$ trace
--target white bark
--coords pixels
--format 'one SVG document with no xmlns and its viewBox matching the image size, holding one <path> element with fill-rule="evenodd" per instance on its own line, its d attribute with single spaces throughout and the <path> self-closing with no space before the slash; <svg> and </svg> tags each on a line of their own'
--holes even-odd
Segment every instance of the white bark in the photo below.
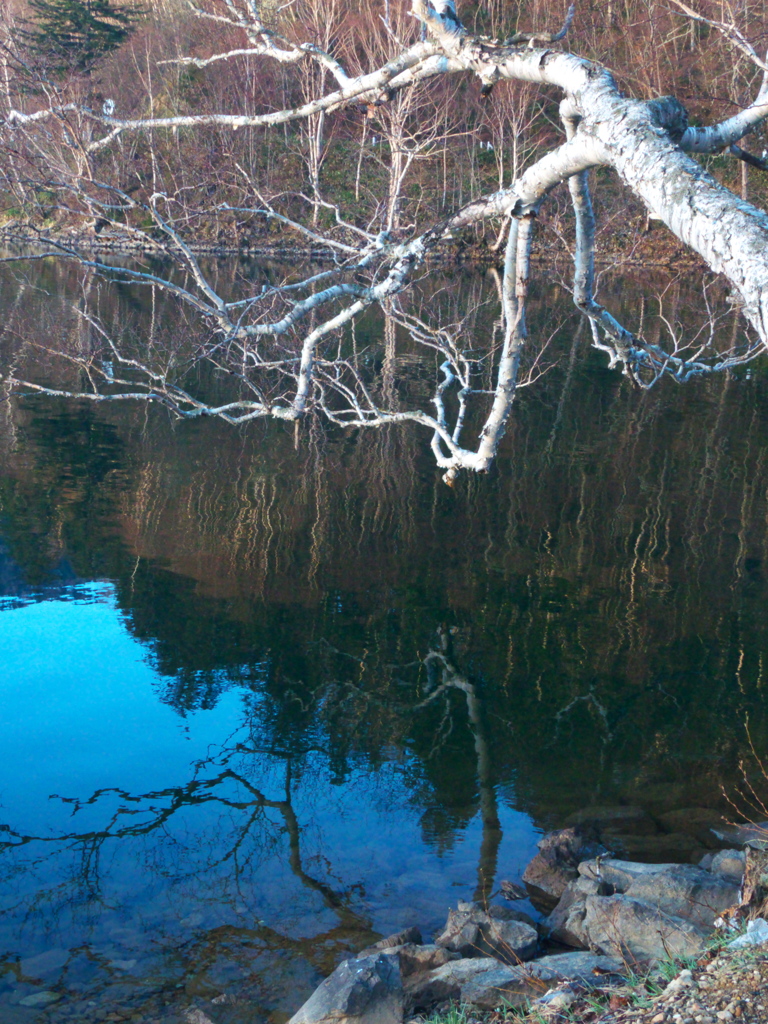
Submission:
<svg viewBox="0 0 768 1024">
<path fill-rule="evenodd" d="M 162 401 L 180 415 L 219 415 L 235 423 L 261 415 L 293 420 L 315 407 L 337 424 L 364 426 L 416 422 L 432 431 L 434 456 L 450 482 L 460 469 L 487 470 L 496 454 L 516 392 L 526 337 L 525 308 L 533 228 L 543 200 L 559 184 L 568 180 L 578 235 L 573 293 L 576 305 L 591 321 L 595 341 L 639 383 L 648 386 L 666 372 L 682 379 L 749 360 L 768 344 L 768 216 L 724 188 L 691 156 L 728 148 L 754 163 L 735 144 L 768 118 L 768 74 L 753 104 L 719 124 L 691 129 L 684 108 L 670 97 L 644 102 L 622 96 L 609 70 L 580 57 L 551 48 L 569 27 L 550 35 L 520 34 L 502 45 L 470 34 L 458 20 L 452 0 L 411 0 L 412 13 L 427 27 L 429 36 L 371 71 L 352 76 L 331 55 L 316 46 L 291 44 L 265 28 L 254 0 L 243 11 L 227 1 L 227 15 L 198 14 L 242 28 L 251 46 L 202 59 L 182 59 L 200 67 L 244 53 L 285 63 L 316 62 L 318 83 L 332 78 L 332 88 L 294 108 L 256 115 L 222 113 L 139 119 L 110 117 L 72 104 L 53 104 L 29 113 L 11 108 L 0 128 L 11 150 L 23 136 L 38 159 L 49 151 L 62 188 L 83 197 L 94 213 L 112 220 L 115 201 L 129 207 L 135 200 L 94 180 L 90 171 L 68 170 L 67 153 L 76 151 L 78 164 L 126 132 L 210 125 L 239 129 L 316 118 L 350 104 L 386 102 L 396 92 L 438 75 L 469 73 L 489 87 L 503 79 L 559 89 L 567 140 L 532 164 L 511 186 L 474 200 L 442 223 L 408 237 L 391 238 L 397 223 L 395 200 L 390 196 L 388 231 L 376 236 L 346 223 L 346 239 L 328 238 L 340 262 L 334 269 L 286 286 L 226 303 L 207 279 L 193 253 L 173 225 L 162 195 L 152 196 L 148 208 L 173 253 L 189 271 L 192 283 L 187 288 L 139 271 L 120 269 L 122 277 L 165 288 L 213 323 L 219 335 L 235 345 L 244 366 L 283 374 L 293 387 L 293 396 L 272 404 L 261 396 L 215 408 L 201 403 L 148 368 L 144 400 Z M 450 233 L 501 216 L 511 219 L 503 286 L 504 339 L 486 420 L 475 450 L 463 446 L 461 436 L 468 399 L 474 394 L 467 365 L 448 339 L 413 324 L 419 340 L 442 353 L 442 378 L 434 394 L 435 413 L 381 409 L 357 370 L 342 360 L 323 357 L 322 344 L 372 304 L 391 303 L 407 286 L 431 249 Z M 616 321 L 594 298 L 594 220 L 586 173 L 595 166 L 612 167 L 654 215 L 730 282 L 760 340 L 706 360 L 700 348 L 692 358 L 649 344 Z M 258 346 L 265 340 L 288 335 L 296 339 L 295 357 L 268 358 Z M 262 200 L 259 209 L 318 241 L 322 234 L 287 218 Z M 55 131 L 81 132 L 82 142 L 55 150 Z M 458 389 L 459 416 L 450 424 L 444 397 L 449 388 Z M 114 269 L 58 244 L 58 250 L 101 272 Z M 399 194 L 403 173 L 394 161 L 392 195 Z M 319 144 L 314 163 L 315 210 L 322 204 L 317 183 Z M 88 366 L 97 393 L 99 374 Z M 216 361 L 221 341 L 209 353 Z M 342 407 L 327 400 L 331 391 Z"/>
</svg>

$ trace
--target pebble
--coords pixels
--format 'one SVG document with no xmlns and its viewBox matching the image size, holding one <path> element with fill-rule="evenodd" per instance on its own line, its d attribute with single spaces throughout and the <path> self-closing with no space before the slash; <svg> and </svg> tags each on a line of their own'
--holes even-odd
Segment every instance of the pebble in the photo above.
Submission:
<svg viewBox="0 0 768 1024">
<path fill-rule="evenodd" d="M 24 997 L 18 1001 L 20 1006 L 32 1008 L 39 1008 L 51 1005 L 61 999 L 61 994 L 48 991 L 41 991 L 43 992 L 34 993 Z"/>
</svg>

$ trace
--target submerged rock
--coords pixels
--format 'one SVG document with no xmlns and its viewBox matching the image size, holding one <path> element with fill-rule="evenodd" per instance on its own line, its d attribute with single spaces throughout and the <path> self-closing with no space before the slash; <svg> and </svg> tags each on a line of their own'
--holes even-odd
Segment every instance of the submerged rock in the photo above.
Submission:
<svg viewBox="0 0 768 1024">
<path fill-rule="evenodd" d="M 690 807 L 658 814 L 657 819 L 662 828 L 669 833 L 688 833 L 703 847 L 716 850 L 720 847 L 721 843 L 711 830 L 715 828 L 722 828 L 725 824 L 722 814 L 710 808 Z"/>
<path fill-rule="evenodd" d="M 639 859 L 646 862 L 658 862 L 691 863 L 699 860 L 706 848 L 691 834 L 679 832 L 677 833 L 662 833 L 654 835 L 615 835 L 603 834 L 603 841 L 617 855 L 631 859 Z"/>
<path fill-rule="evenodd" d="M 70 960 L 70 951 L 58 947 L 28 958 L 22 959 L 19 964 L 20 972 L 24 977 L 41 978 L 57 973 Z"/>
<path fill-rule="evenodd" d="M 605 833 L 620 835 L 648 836 L 657 834 L 660 828 L 641 806 L 598 806 L 585 808 L 573 814 L 566 819 L 566 826 L 590 827 L 598 832 L 601 836 Z"/>
<path fill-rule="evenodd" d="M 49 991 L 41 991 L 41 992 L 30 994 L 18 1000 L 18 1005 L 29 1008 L 42 1008 L 53 1004 L 62 998 L 61 994 Z"/>
</svg>

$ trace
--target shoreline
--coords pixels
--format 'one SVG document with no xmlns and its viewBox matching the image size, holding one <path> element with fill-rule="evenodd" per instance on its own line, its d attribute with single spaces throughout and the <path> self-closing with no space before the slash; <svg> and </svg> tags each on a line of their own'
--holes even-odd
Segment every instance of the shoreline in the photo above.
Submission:
<svg viewBox="0 0 768 1024">
<path fill-rule="evenodd" d="M 767 824 L 711 829 L 718 841 L 737 845 L 706 854 L 699 863 L 654 863 L 617 859 L 604 843 L 617 816 L 604 808 L 592 821 L 546 834 L 537 844 L 539 851 L 522 874 L 522 884 L 500 881 L 504 905 L 462 901 L 449 910 L 444 930 L 425 943 L 417 926 L 388 937 L 342 961 L 295 1013 L 288 1024 L 411 1024 L 415 1021 L 468 1024 L 468 1013 L 480 1024 L 508 1021 L 639 1022 L 654 1024 L 714 1024 L 738 1019 L 763 1024 L 768 1018 L 768 995 L 762 996 L 768 976 L 768 924 L 762 917 L 768 904 L 762 882 L 767 857 L 765 837 Z M 548 915 L 538 922 L 507 903 L 528 898 L 538 912 Z M 758 959 L 762 966 L 751 989 L 741 978 L 740 967 L 753 971 Z"/>
<path fill-rule="evenodd" d="M 692 271 L 703 269 L 703 260 L 669 233 L 655 229 L 643 234 L 638 232 L 623 246 L 596 244 L 595 261 L 601 267 L 613 265 L 635 271 L 668 269 Z M 92 231 L 39 234 L 31 225 L 7 225 L 0 227 L 0 245 L 9 248 L 20 246 L 70 245 L 85 253 L 121 256 L 145 256 L 168 257 L 168 250 L 162 241 L 147 236 L 145 241 L 137 242 L 119 234 L 97 235 Z M 237 245 L 220 242 L 189 243 L 188 248 L 194 256 L 221 259 L 263 259 L 287 262 L 310 260 L 317 262 L 333 262 L 334 256 L 330 247 L 301 245 L 287 234 L 276 243 Z M 424 264 L 434 266 L 457 266 L 485 269 L 503 266 L 503 250 L 494 251 L 485 241 L 468 242 L 460 239 L 441 243 L 426 256 Z M 558 268 L 572 262 L 572 256 L 559 238 L 556 249 L 549 244 L 549 239 L 540 235 L 533 242 L 532 259 L 537 265 L 546 263 Z M 614 236 L 607 235 L 608 243 L 616 242 Z M 72 257 L 68 252 L 61 252 L 62 258 Z"/>
</svg>

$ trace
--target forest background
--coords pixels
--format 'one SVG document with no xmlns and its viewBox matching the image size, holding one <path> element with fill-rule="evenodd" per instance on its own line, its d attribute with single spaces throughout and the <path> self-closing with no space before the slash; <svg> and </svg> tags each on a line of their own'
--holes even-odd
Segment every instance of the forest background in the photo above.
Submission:
<svg viewBox="0 0 768 1024">
<path fill-rule="evenodd" d="M 291 233 L 289 224 L 254 210 L 254 190 L 287 218 L 327 228 L 334 214 L 315 200 L 338 204 L 346 219 L 367 229 L 395 230 L 449 215 L 475 196 L 509 185 L 542 148 L 552 148 L 558 135 L 557 92 L 531 84 L 501 81 L 488 94 L 475 76 L 439 76 L 374 105 L 360 105 L 272 128 L 215 126 L 146 130 L 122 136 L 90 157 L 95 175 L 116 183 L 138 202 L 123 215 L 130 226 L 152 232 L 152 221 L 142 209 L 151 195 L 162 191 L 182 198 L 175 221 L 200 243 L 236 248 L 267 247 Z M 238 54 L 206 65 L 208 57 L 248 45 L 240 32 L 199 15 L 181 0 L 158 0 L 113 7 L 115 29 L 129 24 L 128 36 L 87 61 L 62 62 L 53 45 L 49 53 L 29 33 L 41 32 L 41 4 L 4 0 L 2 23 L 2 85 L 5 109 L 39 110 L 55 103 L 75 103 L 137 119 L 228 111 L 251 115 L 294 106 L 323 91 L 324 68 L 312 61 L 293 66 Z M 625 92 L 641 100 L 672 93 L 688 108 L 692 124 L 713 123 L 748 105 L 756 89 L 757 70 L 720 32 L 686 17 L 662 0 L 596 0 L 578 3 L 572 29 L 560 46 L 610 67 Z M 261 14 L 288 39 L 315 42 L 355 74 L 380 64 L 422 31 L 405 0 L 269 0 Z M 54 230 L 99 230 L 100 226 L 74 196 L 64 207 L 54 192 L 14 174 L 12 154 L 0 180 L 0 221 L 7 233 L 29 224 Z M 564 2 L 465 1 L 458 10 L 467 28 L 503 40 L 519 30 L 556 30 L 567 13 Z M 599 169 L 594 190 L 603 249 L 630 251 L 648 234 L 646 209 L 608 169 Z M 759 52 L 768 41 L 768 15 L 762 2 L 728 3 L 706 0 L 696 8 L 709 19 L 736 23 Z M 725 154 L 700 158 L 721 182 L 759 206 L 766 207 L 768 183 L 763 172 Z M 542 245 L 555 248 L 569 241 L 568 194 L 566 189 L 542 211 Z M 486 224 L 472 227 L 460 241 L 493 247 L 500 225 Z M 768 143 L 762 126 L 748 142 L 758 155 Z M 58 0 L 76 7 L 81 0 Z"/>
</svg>

